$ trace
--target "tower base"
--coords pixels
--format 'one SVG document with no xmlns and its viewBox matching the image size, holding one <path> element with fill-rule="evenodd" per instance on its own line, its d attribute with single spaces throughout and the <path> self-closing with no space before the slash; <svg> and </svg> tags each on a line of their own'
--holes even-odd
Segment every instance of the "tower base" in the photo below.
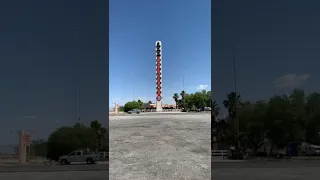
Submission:
<svg viewBox="0 0 320 180">
<path fill-rule="evenodd" d="M 156 112 L 162 112 L 163 111 L 162 108 L 162 101 L 156 101 Z"/>
</svg>

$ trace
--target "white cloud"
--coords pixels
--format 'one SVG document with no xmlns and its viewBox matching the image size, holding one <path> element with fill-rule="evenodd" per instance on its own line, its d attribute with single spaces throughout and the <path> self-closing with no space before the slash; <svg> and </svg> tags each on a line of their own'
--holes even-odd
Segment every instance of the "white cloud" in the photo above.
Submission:
<svg viewBox="0 0 320 180">
<path fill-rule="evenodd" d="M 296 75 L 298 74 L 287 74 L 278 78 L 274 81 L 274 85 L 279 88 L 290 87 L 295 87 L 300 86 L 303 82 L 307 81 L 310 77 L 310 75 L 308 74 Z"/>
<path fill-rule="evenodd" d="M 201 85 L 197 86 L 198 91 L 199 90 L 203 90 L 207 88 L 209 86 L 207 85 Z"/>
</svg>

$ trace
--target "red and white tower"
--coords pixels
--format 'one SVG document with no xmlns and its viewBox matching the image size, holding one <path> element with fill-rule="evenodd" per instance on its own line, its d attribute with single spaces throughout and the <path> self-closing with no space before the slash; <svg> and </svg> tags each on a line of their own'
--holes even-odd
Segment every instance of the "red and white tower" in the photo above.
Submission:
<svg viewBox="0 0 320 180">
<path fill-rule="evenodd" d="M 162 46 L 161 41 L 156 41 L 155 45 L 156 47 L 156 111 L 158 112 L 162 111 Z"/>
</svg>

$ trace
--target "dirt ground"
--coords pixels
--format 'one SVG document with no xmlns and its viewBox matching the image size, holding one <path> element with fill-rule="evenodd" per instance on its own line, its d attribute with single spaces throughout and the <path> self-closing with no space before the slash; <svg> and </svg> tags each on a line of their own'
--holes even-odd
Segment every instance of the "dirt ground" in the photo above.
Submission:
<svg viewBox="0 0 320 180">
<path fill-rule="evenodd" d="M 211 179 L 210 134 L 210 114 L 205 113 L 183 114 L 158 114 L 153 114 L 124 116 L 111 116 L 109 123 L 110 138 L 109 143 L 110 151 L 109 172 L 111 180 L 122 180 L 126 179 L 135 180 L 188 180 Z"/>
</svg>

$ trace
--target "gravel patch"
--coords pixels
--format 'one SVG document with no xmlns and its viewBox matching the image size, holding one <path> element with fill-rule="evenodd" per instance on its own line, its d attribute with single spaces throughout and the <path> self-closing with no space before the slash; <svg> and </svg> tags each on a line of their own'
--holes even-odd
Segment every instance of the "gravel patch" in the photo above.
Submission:
<svg viewBox="0 0 320 180">
<path fill-rule="evenodd" d="M 199 113 L 191 114 L 186 113 L 182 114 L 154 114 L 146 115 L 118 116 L 109 117 L 110 147 L 109 171 L 111 180 L 121 180 L 125 179 L 136 180 L 184 180 L 188 179 L 193 180 L 206 179 L 210 179 L 211 175 L 210 138 L 210 114 L 204 113 Z"/>
</svg>

